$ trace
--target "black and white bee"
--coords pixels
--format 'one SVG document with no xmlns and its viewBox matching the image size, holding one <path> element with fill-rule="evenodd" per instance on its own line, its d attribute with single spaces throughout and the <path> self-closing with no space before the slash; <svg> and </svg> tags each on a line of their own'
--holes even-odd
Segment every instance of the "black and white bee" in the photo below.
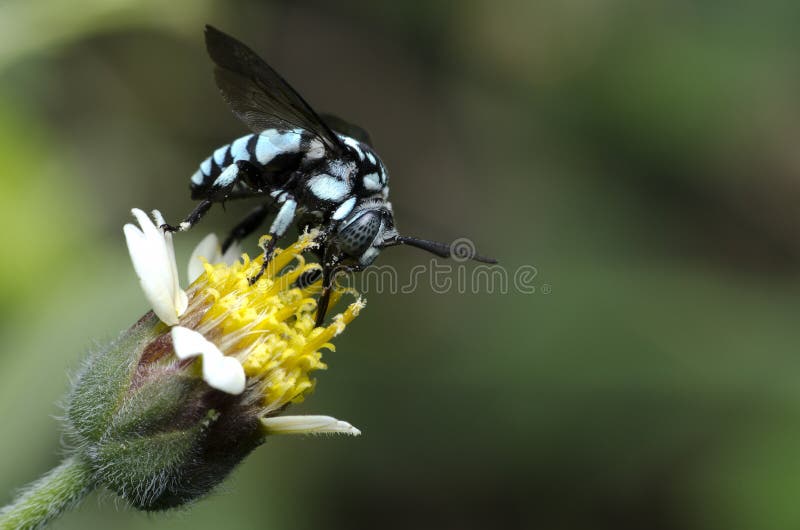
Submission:
<svg viewBox="0 0 800 530">
<path fill-rule="evenodd" d="M 395 228 L 392 207 L 388 199 L 388 173 L 365 131 L 336 117 L 317 114 L 288 83 L 251 49 L 232 37 L 210 26 L 206 26 L 205 39 L 208 52 L 215 65 L 216 84 L 235 115 L 254 132 L 217 149 L 191 177 L 192 198 L 201 202 L 178 226 L 163 225 L 163 229 L 174 232 L 188 230 L 204 216 L 213 204 L 237 198 L 264 197 L 267 201 L 255 209 L 237 225 L 223 243 L 223 251 L 256 230 L 270 213 L 277 211 L 268 233 L 271 237 L 264 246 L 264 261 L 260 272 L 250 280 L 252 285 L 262 275 L 270 260 L 277 241 L 298 217 L 302 227 L 315 226 L 321 229 L 319 257 L 321 261 L 323 290 L 318 304 L 317 325 L 321 324 L 327 309 L 334 270 L 359 271 L 373 263 L 383 248 L 404 244 L 420 248 L 442 257 L 451 257 L 451 249 L 447 244 L 400 235 Z M 460 257 L 490 263 L 497 261 L 474 254 Z"/>
</svg>

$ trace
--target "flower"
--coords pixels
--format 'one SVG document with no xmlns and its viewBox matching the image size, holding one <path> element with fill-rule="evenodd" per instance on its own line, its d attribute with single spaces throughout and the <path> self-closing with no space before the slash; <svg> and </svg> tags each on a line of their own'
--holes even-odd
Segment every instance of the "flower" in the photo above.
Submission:
<svg viewBox="0 0 800 530">
<path fill-rule="evenodd" d="M 327 368 L 322 359 L 322 349 L 335 350 L 331 342 L 359 313 L 365 304 L 353 290 L 335 290 L 331 297 L 331 308 L 347 293 L 357 297 L 325 326 L 314 326 L 320 282 L 305 286 L 296 281 L 319 264 L 306 263 L 302 253 L 316 246 L 317 231 L 306 233 L 284 250 L 276 249 L 262 277 L 251 286 L 249 281 L 262 267 L 263 257 L 235 259 L 239 249 L 222 254 L 216 235 L 207 236 L 193 253 L 189 273 L 192 282 L 185 290 L 180 287 L 171 235 L 165 234 L 140 210 L 132 210 L 141 228 L 126 224 L 124 231 L 134 267 L 153 309 L 109 347 L 92 357 L 78 376 L 67 402 L 66 420 L 71 443 L 80 458 L 91 470 L 93 482 L 115 491 L 140 510 L 159 510 L 182 505 L 210 492 L 248 454 L 270 435 L 335 433 L 359 436 L 360 431 L 347 422 L 323 415 L 293 416 L 283 415 L 291 404 L 301 402 L 314 388 L 313 371 Z M 161 215 L 154 211 L 155 223 L 161 224 Z"/>
</svg>

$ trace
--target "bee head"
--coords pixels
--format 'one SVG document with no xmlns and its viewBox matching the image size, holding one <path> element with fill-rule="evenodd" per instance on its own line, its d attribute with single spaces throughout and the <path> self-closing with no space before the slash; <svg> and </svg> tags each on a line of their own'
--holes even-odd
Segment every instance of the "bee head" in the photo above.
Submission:
<svg viewBox="0 0 800 530">
<path fill-rule="evenodd" d="M 390 246 L 407 245 L 422 249 L 441 257 L 467 259 L 487 263 L 498 263 L 495 259 L 479 255 L 473 250 L 467 255 L 445 243 L 400 235 L 395 228 L 391 203 L 379 200 L 373 200 L 356 207 L 342 224 L 336 234 L 335 242 L 344 259 L 355 264 L 360 269 L 371 265 L 383 249 Z"/>
</svg>

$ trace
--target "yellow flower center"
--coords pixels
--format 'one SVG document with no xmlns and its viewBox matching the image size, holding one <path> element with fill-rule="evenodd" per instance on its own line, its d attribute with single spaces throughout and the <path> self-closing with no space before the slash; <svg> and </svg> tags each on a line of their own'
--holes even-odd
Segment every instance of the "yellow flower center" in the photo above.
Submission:
<svg viewBox="0 0 800 530">
<path fill-rule="evenodd" d="M 329 326 L 314 327 L 317 303 L 314 297 L 321 289 L 320 281 L 304 289 L 293 285 L 304 272 L 321 267 L 317 264 L 306 264 L 302 252 L 314 246 L 314 233 L 302 235 L 298 241 L 285 250 L 277 249 L 263 276 L 253 286 L 247 281 L 261 269 L 263 256 L 252 260 L 245 254 L 242 261 L 232 265 L 205 263 L 205 272 L 193 283 L 188 292 L 190 301 L 186 317 L 189 324 L 218 346 L 223 353 L 237 358 L 243 365 L 249 384 L 258 385 L 263 397 L 265 412 L 277 411 L 291 402 L 300 402 L 313 388 L 314 382 L 309 376 L 311 371 L 325 368 L 320 349 L 335 350 L 330 340 L 343 331 L 365 305 L 359 297 L 341 313 L 334 316 Z M 345 292 L 356 293 L 346 290 L 334 290 L 331 297 L 332 307 Z"/>
</svg>

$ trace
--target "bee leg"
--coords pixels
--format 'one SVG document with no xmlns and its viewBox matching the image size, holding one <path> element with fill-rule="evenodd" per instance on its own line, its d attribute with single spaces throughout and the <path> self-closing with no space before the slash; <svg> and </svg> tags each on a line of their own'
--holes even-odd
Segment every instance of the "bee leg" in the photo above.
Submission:
<svg viewBox="0 0 800 530">
<path fill-rule="evenodd" d="M 269 212 L 269 205 L 264 204 L 258 206 L 254 209 L 232 229 L 222 245 L 222 251 L 224 254 L 234 242 L 238 242 L 254 232 L 263 222 L 266 216 Z"/>
<path fill-rule="evenodd" d="M 328 307 L 330 299 L 334 268 L 332 264 L 328 262 L 323 263 L 322 278 L 322 291 L 318 300 L 315 327 L 320 327 L 323 323 Z"/>
<path fill-rule="evenodd" d="M 328 308 L 333 283 L 337 275 L 341 273 L 350 273 L 363 271 L 364 267 L 358 264 L 354 265 L 349 265 L 337 264 L 338 257 L 330 260 L 326 259 L 321 272 L 323 276 L 323 290 L 318 301 L 315 327 L 321 326 Z M 319 273 L 320 269 L 311 269 L 308 273 L 315 272 Z M 320 277 L 318 276 L 313 280 L 315 281 Z M 326 255 L 328 254 L 326 247 Z M 301 281 L 298 278 L 297 282 Z"/>
<path fill-rule="evenodd" d="M 251 285 L 255 284 L 263 275 L 270 261 L 277 242 L 277 238 L 274 234 L 270 233 L 270 238 L 263 246 L 263 262 L 258 272 L 253 276 L 248 279 L 248 283 Z"/>
<path fill-rule="evenodd" d="M 214 201 L 219 202 L 224 202 L 235 186 L 239 179 L 251 174 L 255 170 L 250 164 L 237 162 L 226 167 L 220 174 L 213 183 L 207 199 L 202 200 L 194 210 L 188 215 L 186 219 L 177 226 L 165 224 L 160 227 L 165 231 L 172 232 L 185 231 L 191 228 L 195 224 L 207 213 Z"/>
<path fill-rule="evenodd" d="M 166 232 L 172 232 L 185 231 L 189 229 L 201 219 L 209 210 L 213 203 L 211 200 L 205 199 L 199 203 L 197 207 L 186 217 L 186 219 L 177 226 L 170 225 L 165 223 L 159 227 Z"/>
<path fill-rule="evenodd" d="M 295 215 L 297 204 L 293 197 L 287 196 L 273 222 L 268 233 L 270 237 L 267 241 L 264 246 L 263 262 L 259 271 L 255 276 L 249 278 L 250 285 L 254 284 L 264 273 L 271 260 L 278 238 L 284 235 L 287 229 L 293 221 Z"/>
</svg>

